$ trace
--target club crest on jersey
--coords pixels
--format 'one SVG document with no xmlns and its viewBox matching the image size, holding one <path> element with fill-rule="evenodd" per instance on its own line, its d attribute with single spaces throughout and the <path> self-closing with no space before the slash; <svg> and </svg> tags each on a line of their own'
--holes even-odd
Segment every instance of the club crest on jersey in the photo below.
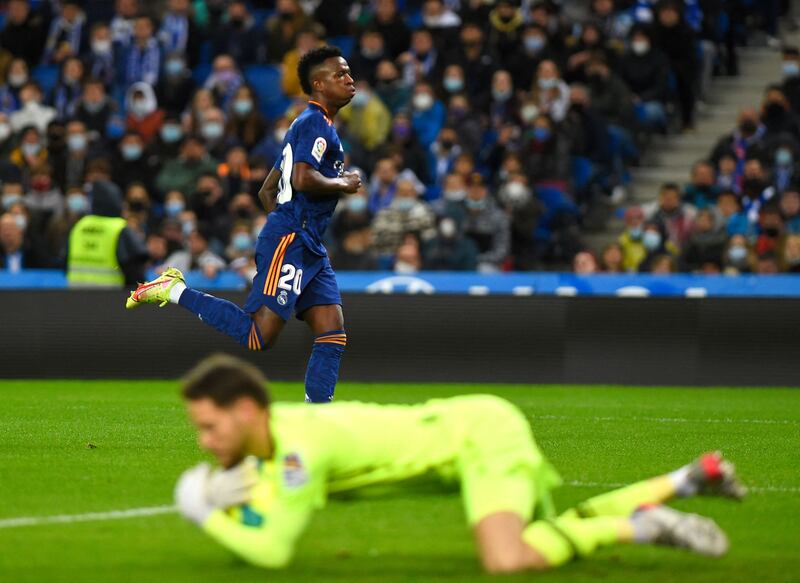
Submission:
<svg viewBox="0 0 800 583">
<path fill-rule="evenodd" d="M 338 176 L 342 176 L 344 172 L 344 162 L 341 160 L 336 160 L 334 163 L 334 167 L 336 171 Z"/>
<path fill-rule="evenodd" d="M 308 476 L 298 454 L 294 453 L 291 453 L 284 456 L 283 461 L 283 471 L 284 483 L 289 487 L 299 487 L 305 484 L 308 480 Z"/>
<path fill-rule="evenodd" d="M 287 292 L 285 290 L 280 292 L 277 298 L 277 303 L 282 306 L 286 305 L 288 298 Z"/>
<path fill-rule="evenodd" d="M 318 161 L 316 162 L 321 162 L 323 156 L 327 148 L 327 144 L 326 140 L 322 137 L 318 137 L 315 141 L 312 148 L 312 156 Z"/>
</svg>

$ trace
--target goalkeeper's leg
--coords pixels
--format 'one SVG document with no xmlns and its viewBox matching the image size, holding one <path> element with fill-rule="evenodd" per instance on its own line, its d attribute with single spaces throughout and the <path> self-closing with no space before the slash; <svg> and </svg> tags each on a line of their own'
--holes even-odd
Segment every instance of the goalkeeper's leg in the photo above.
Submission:
<svg viewBox="0 0 800 583">
<path fill-rule="evenodd" d="M 670 473 L 633 484 L 589 499 L 581 503 L 576 508 L 566 511 L 563 516 L 582 517 L 607 516 L 617 516 L 626 517 L 643 505 L 663 504 L 676 497 L 687 497 L 697 495 L 713 495 L 739 499 L 745 497 L 746 489 L 738 480 L 733 464 L 723 459 L 719 451 L 702 455 L 697 460 Z"/>
</svg>

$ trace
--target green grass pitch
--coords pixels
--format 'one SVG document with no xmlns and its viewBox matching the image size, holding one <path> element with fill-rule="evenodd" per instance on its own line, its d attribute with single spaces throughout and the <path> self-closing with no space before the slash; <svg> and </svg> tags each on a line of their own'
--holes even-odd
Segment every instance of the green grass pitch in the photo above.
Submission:
<svg viewBox="0 0 800 583">
<path fill-rule="evenodd" d="M 674 550 L 639 547 L 612 548 L 551 573 L 504 577 L 503 581 L 731 581 L 797 581 L 800 565 L 800 392 L 786 389 L 715 389 L 413 385 L 340 384 L 338 397 L 385 402 L 411 402 L 469 392 L 492 392 L 519 404 L 531 420 L 539 444 L 568 482 L 556 495 L 561 509 L 611 487 L 671 470 L 705 450 L 720 448 L 736 463 L 753 492 L 742 504 L 710 498 L 676 502 L 678 508 L 710 514 L 731 536 L 730 555 L 715 561 Z M 174 514 L 105 521 L 0 528 L 0 580 L 11 582 L 205 581 L 377 582 L 491 580 L 481 574 L 457 494 L 427 491 L 358 501 L 333 501 L 315 517 L 288 572 L 268 573 L 243 564 Z M 172 487 L 179 472 L 202 459 L 172 382 L 5 381 L 0 386 L 0 518 L 76 514 L 171 504 Z M 273 392 L 281 399 L 299 399 L 303 392 L 300 384 L 276 384 Z"/>
</svg>

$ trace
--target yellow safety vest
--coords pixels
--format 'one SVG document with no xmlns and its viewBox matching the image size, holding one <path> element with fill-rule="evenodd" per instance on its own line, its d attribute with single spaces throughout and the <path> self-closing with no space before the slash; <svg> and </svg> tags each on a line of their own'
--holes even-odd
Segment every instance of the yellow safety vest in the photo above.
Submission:
<svg viewBox="0 0 800 583">
<path fill-rule="evenodd" d="M 127 222 L 121 218 L 87 215 L 77 222 L 70 233 L 67 266 L 67 278 L 70 286 L 89 287 L 120 287 L 124 285 L 124 275 L 121 270 L 116 256 L 119 237 Z"/>
</svg>

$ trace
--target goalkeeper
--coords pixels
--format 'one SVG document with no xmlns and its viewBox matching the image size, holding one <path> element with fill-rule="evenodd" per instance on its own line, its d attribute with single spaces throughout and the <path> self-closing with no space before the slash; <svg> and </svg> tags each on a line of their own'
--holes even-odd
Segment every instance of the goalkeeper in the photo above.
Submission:
<svg viewBox="0 0 800 583">
<path fill-rule="evenodd" d="M 486 572 L 499 573 L 555 568 L 574 559 L 591 555 L 600 547 L 628 543 L 654 544 L 685 548 L 701 554 L 718 557 L 727 551 L 727 537 L 712 520 L 661 506 L 672 497 L 703 494 L 742 498 L 746 492 L 735 476 L 733 466 L 713 453 L 675 471 L 593 498 L 557 516 L 550 493 L 560 482 L 559 476 L 537 447 L 527 420 L 513 404 L 493 396 L 476 395 L 429 401 L 421 405 L 391 406 L 345 402 L 317 406 L 270 403 L 259 370 L 240 360 L 219 354 L 200 363 L 184 380 L 183 394 L 202 447 L 215 456 L 224 469 L 213 470 L 205 463 L 183 473 L 176 487 L 176 501 L 181 514 L 198 524 L 211 538 L 252 564 L 272 569 L 286 566 L 313 512 L 324 506 L 328 495 L 379 484 L 399 482 L 429 473 L 459 482 L 467 519 L 475 534 L 480 559 Z"/>
</svg>

